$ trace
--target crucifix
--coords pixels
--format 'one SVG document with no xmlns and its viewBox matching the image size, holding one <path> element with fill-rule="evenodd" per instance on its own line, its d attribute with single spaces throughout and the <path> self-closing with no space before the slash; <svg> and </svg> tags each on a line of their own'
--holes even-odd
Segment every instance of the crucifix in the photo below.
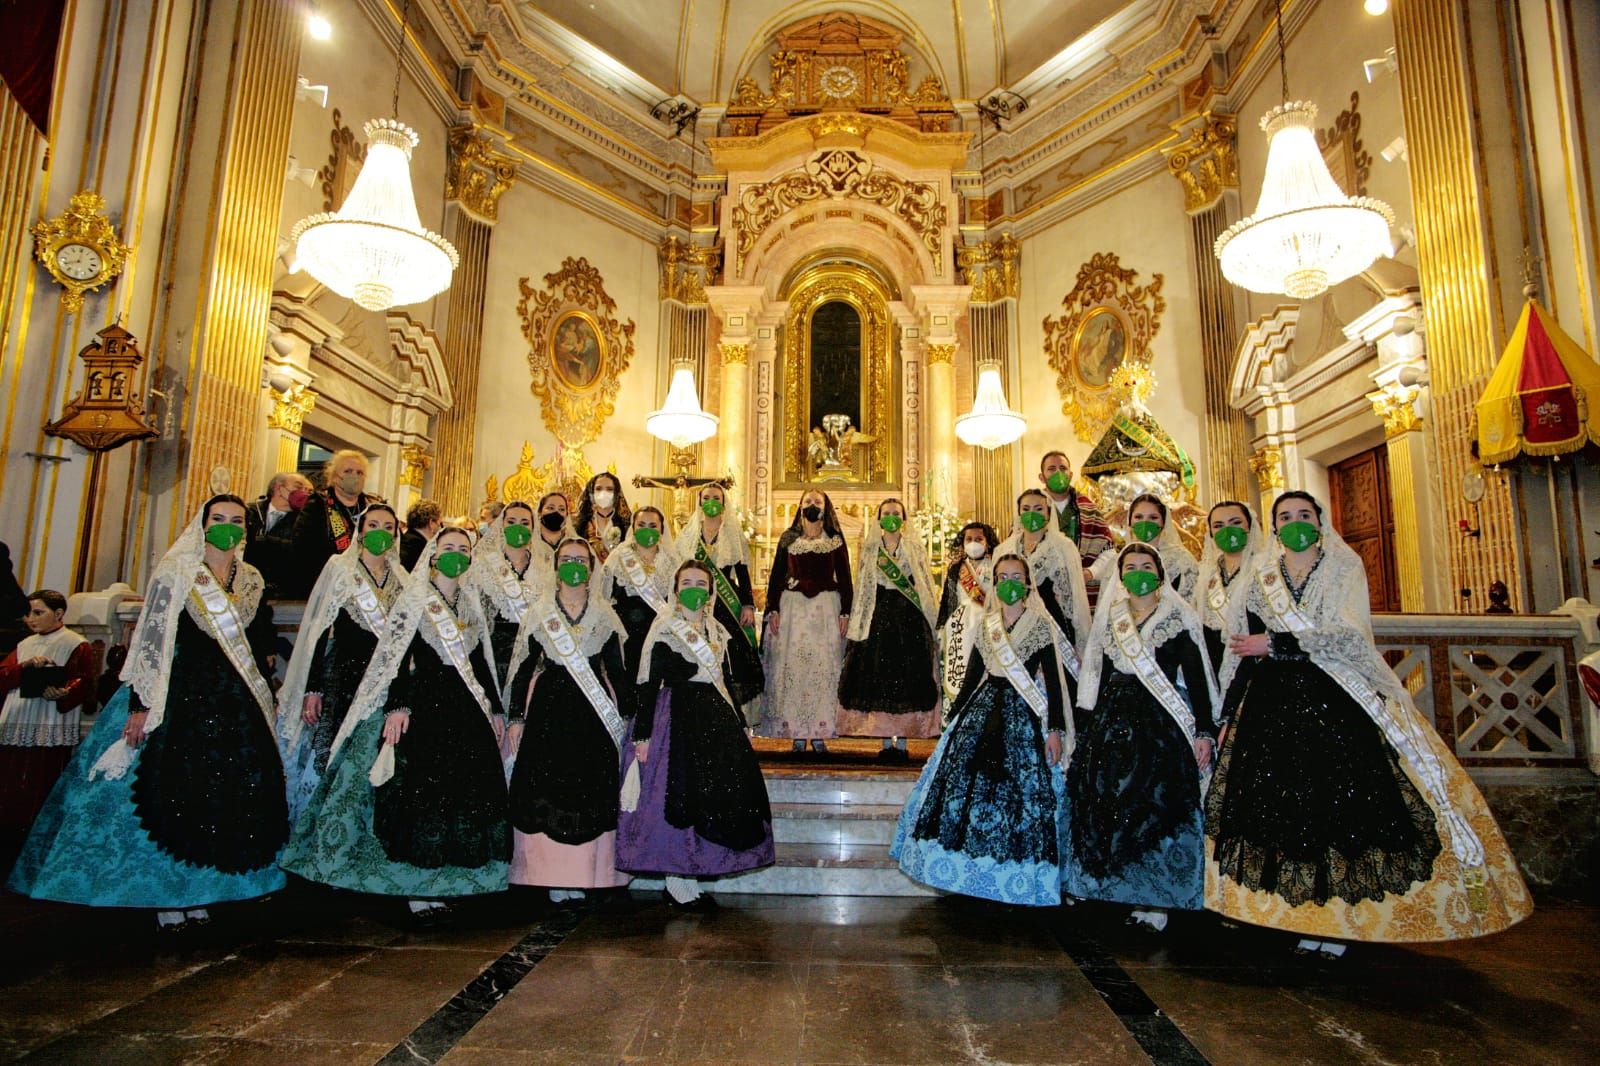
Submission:
<svg viewBox="0 0 1600 1066">
<path fill-rule="evenodd" d="M 691 490 L 698 491 L 708 485 L 716 484 L 726 490 L 732 488 L 734 480 L 730 475 L 716 478 L 692 476 L 688 473 L 688 467 L 696 461 L 695 447 L 680 447 L 668 444 L 669 462 L 677 468 L 676 473 L 664 475 L 635 475 L 632 480 L 633 487 L 658 489 L 673 492 L 671 509 L 674 528 L 682 530 L 692 509 Z"/>
</svg>

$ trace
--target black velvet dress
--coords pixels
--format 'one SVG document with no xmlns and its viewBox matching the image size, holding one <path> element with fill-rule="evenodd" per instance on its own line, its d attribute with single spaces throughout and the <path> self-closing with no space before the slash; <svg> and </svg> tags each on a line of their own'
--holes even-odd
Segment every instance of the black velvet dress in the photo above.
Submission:
<svg viewBox="0 0 1600 1066">
<path fill-rule="evenodd" d="M 1407 891 L 1414 882 L 1428 880 L 1441 847 L 1433 814 L 1372 719 L 1328 674 L 1310 660 L 1293 634 L 1273 632 L 1271 655 L 1247 658 L 1239 665 L 1224 702 L 1224 717 L 1230 722 L 1206 805 L 1206 833 L 1221 873 L 1250 889 L 1274 893 L 1293 906 L 1312 900 L 1320 905 L 1336 896 L 1351 904 Z M 1267 632 L 1265 623 L 1251 611 L 1247 625 L 1251 634 Z"/>
<path fill-rule="evenodd" d="M 633 594 L 621 580 L 614 585 L 612 605 L 623 625 L 626 635 L 623 654 L 627 680 L 631 683 L 637 676 L 643 645 L 651 626 L 657 617 L 656 609 L 646 600 Z M 742 634 L 738 639 L 743 640 Z"/>
<path fill-rule="evenodd" d="M 1039 595 L 1047 612 L 1064 633 L 1069 644 L 1076 644 L 1079 638 L 1072 621 L 1058 601 L 1053 578 L 1047 578 L 1039 581 L 1036 586 Z"/>
<path fill-rule="evenodd" d="M 331 748 L 377 645 L 378 638 L 352 617 L 348 611 L 341 610 L 333 622 L 318 640 L 306 684 L 307 692 L 322 695 L 322 713 L 317 723 L 310 731 L 314 769 L 319 778 L 325 772 Z"/>
<path fill-rule="evenodd" d="M 421 635 L 414 637 L 388 695 L 385 711 L 410 710 L 409 728 L 395 747 L 395 776 L 375 791 L 373 828 L 389 859 L 421 867 L 478 867 L 492 861 L 508 862 L 512 846 L 503 768 L 495 735 L 479 704 L 453 665 L 444 660 Z M 503 713 L 498 690 L 479 643 L 470 654 L 470 665 L 495 714 Z"/>
<path fill-rule="evenodd" d="M 709 683 L 693 680 L 698 666 L 664 647 L 653 653 L 648 681 L 639 691 L 632 740 L 650 740 L 661 695 L 668 694 L 671 711 L 671 740 L 664 811 L 666 822 L 676 829 L 691 829 L 701 838 L 734 852 L 755 848 L 769 839 L 771 814 L 765 783 L 740 716 Z M 730 647 L 743 636 L 730 639 Z"/>
<path fill-rule="evenodd" d="M 713 588 L 711 599 L 714 606 L 714 617 L 729 635 L 728 654 L 730 665 L 728 683 L 730 697 L 741 707 L 759 697 L 765 689 L 765 674 L 758 649 L 739 623 L 737 615 L 730 611 Z M 741 606 L 754 606 L 754 601 L 749 567 L 741 562 L 730 566 L 720 568 L 735 592 Z"/>
<path fill-rule="evenodd" d="M 938 706 L 938 656 L 933 634 L 922 611 L 897 589 L 878 586 L 872 620 L 866 640 L 847 642 L 839 684 L 839 701 L 842 707 L 855 712 L 903 715 L 931 712 Z"/>
<path fill-rule="evenodd" d="M 273 863 L 289 836 L 284 775 L 273 730 L 251 692 L 220 646 L 185 611 L 180 613 L 163 724 L 147 736 L 133 772 L 132 795 L 138 821 L 159 848 L 183 861 L 231 873 L 255 870 Z M 273 651 L 272 608 L 263 600 L 245 630 L 258 669 L 267 677 L 266 661 Z M 130 714 L 147 710 L 130 688 Z"/>
<path fill-rule="evenodd" d="M 537 639 L 530 638 L 527 656 L 510 684 L 511 719 L 526 721 L 509 787 L 512 824 L 524 834 L 544 834 L 560 844 L 581 845 L 617 828 L 620 755 L 618 747 L 576 681 L 559 661 L 551 659 Z M 621 715 L 630 715 L 632 694 L 620 640 L 614 633 L 588 664 L 598 680 L 611 691 Z"/>
</svg>

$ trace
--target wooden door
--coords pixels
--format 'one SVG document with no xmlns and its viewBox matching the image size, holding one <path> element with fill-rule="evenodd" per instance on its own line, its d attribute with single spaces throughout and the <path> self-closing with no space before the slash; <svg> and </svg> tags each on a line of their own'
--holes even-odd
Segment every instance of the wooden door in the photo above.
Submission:
<svg viewBox="0 0 1600 1066">
<path fill-rule="evenodd" d="M 1401 610 L 1394 543 L 1394 526 L 1386 446 L 1381 445 L 1329 467 L 1330 493 L 1333 525 L 1362 560 L 1367 573 L 1370 604 L 1373 611 L 1397 612 Z"/>
</svg>

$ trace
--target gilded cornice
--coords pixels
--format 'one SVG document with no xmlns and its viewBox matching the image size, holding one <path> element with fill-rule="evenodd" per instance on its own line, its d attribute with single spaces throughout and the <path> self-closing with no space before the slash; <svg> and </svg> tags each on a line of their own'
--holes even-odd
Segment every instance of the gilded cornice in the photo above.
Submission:
<svg viewBox="0 0 1600 1066">
<path fill-rule="evenodd" d="M 470 213 L 484 222 L 494 223 L 498 216 L 498 203 L 501 196 L 515 181 L 517 167 L 514 159 L 495 150 L 491 138 L 470 124 L 454 127 L 449 133 L 445 195 L 446 201 L 458 203 Z"/>
<path fill-rule="evenodd" d="M 1007 232 L 992 241 L 986 239 L 957 249 L 957 260 L 964 282 L 973 287 L 971 302 L 975 304 L 992 303 L 1007 298 L 1019 298 L 1021 289 L 1020 268 L 1021 245 L 1011 233 Z"/>
<path fill-rule="evenodd" d="M 1186 213 L 1194 214 L 1207 210 L 1218 202 L 1227 190 L 1239 188 L 1239 176 L 1236 150 L 1237 122 L 1233 115 L 1208 112 L 1201 115 L 1184 140 L 1177 145 L 1163 150 L 1170 171 L 1183 187 Z"/>
<path fill-rule="evenodd" d="M 775 159 L 805 155 L 824 147 L 844 147 L 861 148 L 910 168 L 933 170 L 957 169 L 965 165 L 973 134 L 966 132 L 920 132 L 888 118 L 854 112 L 842 112 L 794 118 L 752 137 L 710 137 L 706 141 L 714 166 L 722 172 L 760 169 Z"/>
</svg>

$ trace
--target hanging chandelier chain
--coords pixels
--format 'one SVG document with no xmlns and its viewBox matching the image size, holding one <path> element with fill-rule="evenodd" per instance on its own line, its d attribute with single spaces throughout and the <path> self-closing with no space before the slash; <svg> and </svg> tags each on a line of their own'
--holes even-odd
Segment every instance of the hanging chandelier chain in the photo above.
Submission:
<svg viewBox="0 0 1600 1066">
<path fill-rule="evenodd" d="M 1289 98 L 1287 71 L 1286 45 L 1283 21 L 1283 5 L 1282 0 L 1275 0 L 1276 18 L 1276 33 L 1280 56 L 1280 90 L 1281 96 L 1280 103 L 1287 105 Z"/>
<path fill-rule="evenodd" d="M 398 120 L 398 104 L 403 68 L 404 52 L 408 36 L 410 0 L 404 0 L 401 12 L 400 37 L 397 48 L 397 66 L 392 95 L 392 117 Z"/>
</svg>

